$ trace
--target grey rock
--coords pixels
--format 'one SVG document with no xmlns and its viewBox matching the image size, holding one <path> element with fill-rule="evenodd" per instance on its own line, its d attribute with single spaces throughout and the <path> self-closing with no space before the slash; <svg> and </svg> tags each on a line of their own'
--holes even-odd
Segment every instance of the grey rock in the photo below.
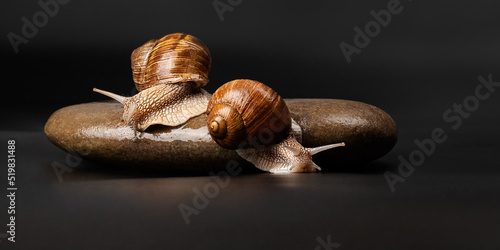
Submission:
<svg viewBox="0 0 500 250">
<path fill-rule="evenodd" d="M 116 101 L 86 103 L 65 107 L 53 113 L 45 125 L 45 132 L 49 140 L 61 149 L 81 156 L 86 159 L 103 163 L 110 166 L 141 171 L 195 173 L 195 172 L 206 173 L 225 170 L 228 165 L 237 165 L 253 171 L 253 166 L 238 156 L 235 151 L 222 148 L 212 140 L 206 127 L 206 114 L 191 118 L 186 124 L 175 127 L 156 125 L 149 128 L 144 132 L 136 132 L 122 121 L 123 106 Z M 390 151 L 397 141 L 397 125 L 387 113 L 371 105 L 353 101 L 330 99 L 287 99 L 286 102 L 294 119 L 302 129 L 302 143 L 306 148 L 345 141 L 346 146 L 323 152 L 314 156 L 313 160 L 325 170 L 335 170 L 337 166 L 358 165 L 378 159 Z"/>
</svg>

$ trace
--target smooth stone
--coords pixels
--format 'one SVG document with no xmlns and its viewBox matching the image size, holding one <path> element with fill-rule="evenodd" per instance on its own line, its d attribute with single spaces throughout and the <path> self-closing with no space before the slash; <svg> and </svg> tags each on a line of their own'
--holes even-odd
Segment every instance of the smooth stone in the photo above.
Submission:
<svg viewBox="0 0 500 250">
<path fill-rule="evenodd" d="M 206 114 L 191 118 L 186 124 L 175 127 L 156 125 L 149 128 L 144 132 L 136 132 L 122 121 L 123 106 L 114 100 L 73 105 L 58 110 L 51 115 L 45 126 L 45 133 L 50 141 L 65 151 L 79 155 L 85 159 L 123 168 L 142 171 L 181 172 L 199 172 L 207 174 L 211 171 L 215 172 L 232 168 L 257 169 L 238 156 L 235 151 L 222 148 L 212 140 L 206 127 Z M 363 164 L 378 159 L 390 151 L 397 141 L 397 130 L 395 122 L 387 113 L 371 105 L 354 101 L 330 99 L 285 99 L 293 118 L 303 130 L 302 143 L 306 148 L 344 141 L 347 146 L 326 151 L 313 156 L 313 160 L 325 170 L 334 170 L 339 166 Z"/>
<path fill-rule="evenodd" d="M 398 136 L 397 126 L 393 119 L 384 111 L 374 106 L 360 102 L 354 101 L 334 99 L 286 99 L 287 105 L 291 111 L 292 118 L 299 124 L 302 129 L 302 145 L 306 147 L 314 147 L 339 142 L 345 142 L 346 146 L 329 150 L 313 156 L 313 161 L 317 163 L 323 169 L 333 169 L 337 166 L 354 165 L 358 165 L 370 162 L 379 158 L 386 154 L 395 146 Z"/>
</svg>

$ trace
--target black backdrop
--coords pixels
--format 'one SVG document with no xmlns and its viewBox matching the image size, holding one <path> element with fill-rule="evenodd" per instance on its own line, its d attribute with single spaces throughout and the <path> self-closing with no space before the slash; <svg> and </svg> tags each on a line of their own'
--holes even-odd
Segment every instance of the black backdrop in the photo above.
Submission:
<svg viewBox="0 0 500 250">
<path fill-rule="evenodd" d="M 380 0 L 374 1 L 184 1 L 59 1 L 57 10 L 51 5 L 52 16 L 40 14 L 43 9 L 38 2 L 9 0 L 2 3 L 1 13 L 2 87 L 3 85 L 1 136 L 18 140 L 19 161 L 25 165 L 19 177 L 26 187 L 19 217 L 19 243 L 11 244 L 2 238 L 0 245 L 34 247 L 37 243 L 50 248 L 115 246 L 129 243 L 129 247 L 152 246 L 241 248 L 240 242 L 251 248 L 316 247 L 316 238 L 330 236 L 344 248 L 402 248 L 441 247 L 498 249 L 500 242 L 494 238 L 500 233 L 498 212 L 499 148 L 498 91 L 481 101 L 456 131 L 449 128 L 452 124 L 443 120 L 443 113 L 475 93 L 479 75 L 499 82 L 500 6 L 497 1 L 399 1 Z M 400 136 L 397 146 L 386 156 L 372 164 L 350 172 L 319 174 L 314 177 L 332 178 L 333 186 L 316 186 L 306 176 L 286 181 L 305 185 L 318 196 L 287 196 L 288 190 L 280 190 L 277 208 L 298 203 L 311 204 L 310 212 L 320 211 L 314 219 L 290 212 L 282 215 L 273 215 L 250 205 L 242 208 L 242 225 L 232 225 L 226 214 L 218 214 L 222 208 L 230 207 L 232 198 L 240 196 L 231 193 L 212 203 L 213 215 L 221 219 L 214 221 L 199 219 L 200 224 L 169 226 L 168 236 L 161 233 L 161 226 L 150 223 L 156 215 L 157 195 L 143 201 L 132 194 L 131 209 L 115 217 L 109 216 L 122 206 L 104 191 L 116 184 L 113 179 L 135 181 L 136 175 L 94 170 L 76 172 L 60 184 L 52 171 L 51 162 L 65 160 L 65 154 L 50 144 L 42 134 L 43 125 L 53 111 L 68 105 L 105 99 L 91 90 L 94 86 L 128 96 L 134 93 L 129 54 L 144 42 L 174 32 L 185 32 L 200 38 L 211 51 L 213 63 L 207 90 L 212 92 L 225 82 L 238 78 L 248 78 L 258 80 L 272 87 L 285 98 L 335 98 L 361 101 L 380 107 L 392 116 L 398 125 Z M 397 192 L 391 192 L 384 178 L 385 171 L 397 172 L 398 156 L 407 157 L 416 147 L 413 140 L 429 138 L 433 128 L 445 128 L 448 138 L 404 183 L 397 184 Z M 363 30 L 375 20 L 371 13 L 389 9 L 396 9 L 387 24 L 378 31 L 372 27 L 373 36 L 348 63 L 339 45 L 343 42 L 355 46 L 356 26 Z M 274 177 L 258 175 L 236 179 L 234 188 L 238 192 L 250 185 L 262 185 Z M 23 36 L 24 18 L 39 25 L 36 31 L 28 30 L 27 42 L 13 46 L 9 38 Z M 187 188 L 179 196 L 190 200 L 192 182 L 204 184 L 210 179 L 185 179 L 175 180 Z M 259 231 L 239 231 L 235 229 L 253 223 L 277 223 L 284 226 L 250 227 Z M 182 219 L 175 207 L 182 199 L 172 201 L 171 219 Z M 100 199 L 88 199 L 82 188 L 90 192 L 101 193 Z M 316 228 L 301 239 L 298 228 Z M 91 219 L 102 219 L 106 229 L 100 232 L 101 223 L 85 224 Z M 156 188 L 165 179 L 156 179 L 144 188 Z M 37 216 L 36 207 L 43 203 L 44 216 Z M 114 231 L 125 222 L 134 229 Z M 148 220 L 133 221 L 134 216 L 147 216 Z M 94 183 L 102 181 L 90 191 L 87 183 Z M 332 197 L 331 203 L 322 203 L 323 197 Z M 268 191 L 258 189 L 254 194 L 259 196 Z M 275 202 L 277 197 L 271 196 L 264 202 Z M 124 198 L 127 189 L 117 189 Z M 6 212 L 0 212 L 0 218 L 7 220 Z M 251 213 L 256 210 L 264 214 L 260 217 Z M 97 202 L 107 203 L 100 210 Z M 50 202 L 35 197 L 51 198 Z M 140 237 L 148 236 L 146 244 Z M 74 203 L 69 202 L 76 192 Z"/>
<path fill-rule="evenodd" d="M 416 111 L 432 115 L 432 110 L 422 110 L 426 103 L 433 103 L 438 120 L 441 111 L 473 92 L 477 76 L 496 72 L 497 66 L 500 17 L 496 12 L 499 6 L 493 1 L 428 3 L 420 1 L 401 1 L 399 14 L 392 14 L 391 19 L 359 54 L 353 54 L 351 64 L 347 62 L 339 46 L 343 42 L 354 45 L 355 27 L 365 28 L 366 24 L 374 20 L 370 12 L 386 9 L 389 1 L 331 1 L 307 3 L 298 1 L 243 1 L 232 10 L 223 13 L 224 21 L 220 19 L 212 2 L 184 1 L 72 1 L 60 6 L 58 12 L 25 44 L 20 44 L 17 55 L 7 38 L 9 31 L 22 36 L 23 16 L 30 20 L 42 9 L 36 2 L 8 1 L 2 9 L 2 32 L 3 84 L 10 96 L 16 96 L 16 105 L 5 104 L 12 110 L 20 108 L 29 112 L 42 106 L 55 109 L 65 105 L 103 99 L 91 91 L 94 86 L 124 94 L 132 94 L 133 88 L 129 59 L 131 51 L 150 39 L 174 32 L 185 32 L 200 38 L 212 52 L 213 65 L 207 90 L 212 92 L 225 82 L 238 78 L 256 79 L 271 86 L 284 97 L 320 97 L 358 100 L 378 106 L 393 114 L 401 109 L 412 122 L 422 122 Z M 11 122 L 2 125 L 12 129 Z"/>
</svg>

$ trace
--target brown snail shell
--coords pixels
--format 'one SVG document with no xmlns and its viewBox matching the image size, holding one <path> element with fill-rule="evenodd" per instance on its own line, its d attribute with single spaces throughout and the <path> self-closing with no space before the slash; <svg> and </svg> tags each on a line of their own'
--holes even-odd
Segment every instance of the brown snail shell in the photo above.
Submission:
<svg viewBox="0 0 500 250">
<path fill-rule="evenodd" d="M 217 89 L 208 103 L 207 112 L 208 116 L 207 125 L 212 138 L 223 147 L 231 149 L 268 146 L 276 143 L 282 140 L 286 137 L 291 126 L 290 112 L 283 99 L 273 90 L 267 86 L 257 81 L 241 79 L 229 82 Z"/>
<path fill-rule="evenodd" d="M 182 124 L 192 117 L 202 114 L 205 110 L 211 95 L 200 87 L 207 85 L 211 62 L 211 57 L 207 47 L 196 37 L 182 33 L 174 33 L 157 40 L 151 40 L 133 51 L 131 58 L 133 77 L 136 87 L 141 92 L 131 97 L 125 97 L 94 88 L 95 91 L 108 96 L 118 101 L 124 105 L 123 121 L 127 124 L 133 124 L 135 130 L 144 131 L 151 125 L 158 124 L 169 126 L 176 126 Z"/>
<path fill-rule="evenodd" d="M 133 51 L 131 58 L 131 62 L 133 74 L 133 78 L 137 89 L 141 91 L 152 86 L 165 83 L 188 82 L 194 82 L 198 88 L 204 86 L 208 83 L 208 76 L 211 66 L 211 56 L 209 50 L 203 42 L 195 37 L 184 33 L 174 33 L 165 36 L 157 40 L 150 40 L 140 47 Z"/>
<path fill-rule="evenodd" d="M 147 69 L 148 58 L 151 51 L 157 40 L 156 39 L 152 39 L 133 51 L 131 55 L 131 64 L 134 82 L 136 87 L 139 92 L 149 87 L 146 83 L 145 77 L 146 67 Z"/>
<path fill-rule="evenodd" d="M 282 98 L 271 88 L 257 81 L 241 79 L 229 82 L 220 87 L 213 95 L 209 102 L 207 110 L 207 126 L 210 134 L 216 143 L 225 148 L 234 149 L 243 158 L 252 163 L 259 169 L 275 173 L 308 172 L 314 172 L 322 169 L 312 161 L 312 155 L 325 150 L 346 145 L 342 143 L 333 144 L 312 148 L 304 148 L 297 140 L 291 128 L 292 121 L 289 110 Z"/>
</svg>

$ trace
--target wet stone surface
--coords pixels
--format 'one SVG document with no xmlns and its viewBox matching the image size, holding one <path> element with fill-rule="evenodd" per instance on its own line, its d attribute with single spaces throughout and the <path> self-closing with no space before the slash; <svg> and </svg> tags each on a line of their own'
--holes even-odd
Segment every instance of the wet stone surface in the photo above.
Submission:
<svg viewBox="0 0 500 250">
<path fill-rule="evenodd" d="M 238 156 L 235 151 L 222 148 L 212 140 L 206 127 L 206 114 L 191 118 L 186 124 L 175 127 L 156 125 L 149 128 L 144 132 L 136 132 L 122 121 L 123 106 L 117 102 L 106 101 L 81 104 L 66 107 L 54 112 L 45 125 L 45 133 L 50 141 L 63 150 L 79 155 L 88 160 L 99 162 L 105 165 L 136 171 L 155 172 L 207 173 L 223 170 L 229 165 L 233 167 L 237 165 L 252 171 L 254 167 Z M 332 143 L 345 142 L 347 146 L 322 152 L 314 156 L 313 160 L 326 171 L 334 171 L 337 167 L 346 165 L 354 167 L 380 158 L 393 148 L 397 140 L 397 128 L 391 117 L 383 111 L 371 105 L 353 101 L 330 99 L 285 99 L 292 116 L 302 129 L 302 144 L 306 147 L 314 147 Z"/>
</svg>

